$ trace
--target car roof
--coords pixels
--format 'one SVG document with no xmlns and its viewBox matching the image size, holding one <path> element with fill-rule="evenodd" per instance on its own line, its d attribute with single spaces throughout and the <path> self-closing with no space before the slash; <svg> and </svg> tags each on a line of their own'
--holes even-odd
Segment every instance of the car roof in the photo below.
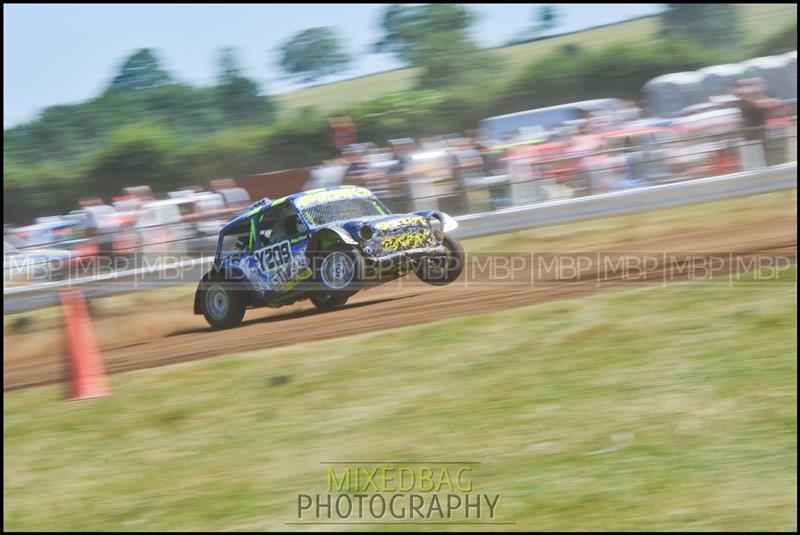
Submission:
<svg viewBox="0 0 800 535">
<path fill-rule="evenodd" d="M 220 232 L 223 232 L 234 226 L 241 224 L 253 216 L 288 202 L 292 203 L 299 208 L 320 204 L 340 199 L 374 197 L 373 193 L 366 188 L 350 185 L 337 186 L 339 187 L 319 188 L 295 193 L 273 200 L 264 198 L 254 203 L 243 212 L 226 224 Z"/>
</svg>

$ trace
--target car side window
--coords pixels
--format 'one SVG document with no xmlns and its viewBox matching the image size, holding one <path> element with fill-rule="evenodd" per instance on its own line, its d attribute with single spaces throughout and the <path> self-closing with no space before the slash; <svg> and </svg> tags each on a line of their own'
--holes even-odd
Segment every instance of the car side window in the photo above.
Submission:
<svg viewBox="0 0 800 535">
<path fill-rule="evenodd" d="M 272 233 L 268 242 L 273 244 L 288 239 L 296 237 L 307 231 L 306 227 L 292 205 L 286 204 L 282 209 L 276 220 Z"/>
<path fill-rule="evenodd" d="M 276 223 L 279 213 L 279 209 L 269 209 L 256 218 L 256 242 L 254 248 L 255 251 L 269 244 L 271 239 L 275 232 Z"/>
</svg>

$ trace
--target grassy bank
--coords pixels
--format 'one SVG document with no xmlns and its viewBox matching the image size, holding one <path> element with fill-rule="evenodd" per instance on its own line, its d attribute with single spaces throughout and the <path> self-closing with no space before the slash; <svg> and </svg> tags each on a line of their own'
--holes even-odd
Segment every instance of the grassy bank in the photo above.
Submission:
<svg viewBox="0 0 800 535">
<path fill-rule="evenodd" d="M 518 75 L 525 66 L 552 53 L 569 44 L 577 45 L 586 50 L 599 49 L 616 43 L 645 42 L 651 40 L 658 31 L 658 17 L 652 16 L 538 41 L 493 49 L 505 66 L 503 77 L 509 80 Z M 386 93 L 409 90 L 414 87 L 417 70 L 409 68 L 380 73 L 349 80 L 307 88 L 276 96 L 282 115 L 289 116 L 303 108 L 316 108 L 327 111 L 334 111 L 367 100 L 376 98 Z M 750 47 L 789 25 L 791 20 L 797 17 L 797 5 L 775 5 L 745 4 L 740 6 L 740 16 L 744 30 L 745 38 L 742 44 L 745 48 Z"/>
<path fill-rule="evenodd" d="M 113 397 L 72 403 L 58 402 L 62 387 L 44 387 L 4 394 L 4 528 L 8 530 L 293 529 L 298 494 L 325 493 L 325 461 L 420 459 L 481 462 L 472 472 L 476 492 L 501 495 L 496 521 L 517 523 L 507 529 L 554 530 L 620 529 L 625 530 L 796 530 L 796 281 L 794 268 L 783 273 L 785 284 L 647 288 L 550 303 L 328 341 L 235 355 L 112 376 Z M 414 529 L 404 524 L 384 529 Z"/>
</svg>

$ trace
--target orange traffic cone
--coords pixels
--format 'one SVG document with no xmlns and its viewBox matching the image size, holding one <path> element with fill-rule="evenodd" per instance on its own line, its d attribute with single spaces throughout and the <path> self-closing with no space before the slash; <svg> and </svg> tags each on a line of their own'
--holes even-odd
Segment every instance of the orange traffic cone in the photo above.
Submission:
<svg viewBox="0 0 800 535">
<path fill-rule="evenodd" d="M 70 381 L 69 399 L 75 400 L 110 395 L 110 390 L 107 383 L 104 367 L 100 357 L 94 332 L 92 327 L 85 300 L 80 289 L 60 291 L 60 296 L 62 304 Z"/>
</svg>

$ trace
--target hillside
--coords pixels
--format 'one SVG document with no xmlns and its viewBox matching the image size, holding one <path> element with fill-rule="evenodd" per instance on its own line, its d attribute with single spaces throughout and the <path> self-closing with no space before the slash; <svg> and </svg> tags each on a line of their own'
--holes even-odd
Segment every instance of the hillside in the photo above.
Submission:
<svg viewBox="0 0 800 535">
<path fill-rule="evenodd" d="M 347 105 L 374 98 L 389 92 L 403 91 L 412 88 L 417 70 L 409 68 L 390 71 L 294 91 L 276 96 L 283 116 L 288 116 L 301 109 L 309 107 L 325 110 L 335 110 Z M 658 16 L 650 16 L 554 37 L 534 42 L 494 49 L 506 63 L 506 77 L 513 77 L 526 65 L 551 53 L 567 44 L 575 44 L 585 49 L 601 48 L 613 43 L 648 40 L 658 29 Z M 797 15 L 797 5 L 755 4 L 741 5 L 741 14 L 746 36 L 744 47 L 750 47 L 787 26 Z"/>
</svg>

